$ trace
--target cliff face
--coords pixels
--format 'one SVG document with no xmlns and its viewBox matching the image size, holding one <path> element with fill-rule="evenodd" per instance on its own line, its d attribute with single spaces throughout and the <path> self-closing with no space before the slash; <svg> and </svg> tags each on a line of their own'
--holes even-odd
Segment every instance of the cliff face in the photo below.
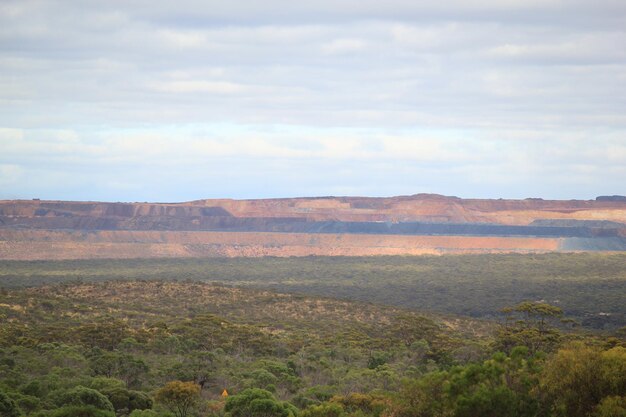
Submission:
<svg viewBox="0 0 626 417">
<path fill-rule="evenodd" d="M 177 256 L 297 256 L 315 254 L 358 255 L 510 251 L 593 250 L 626 250 L 626 201 L 614 198 L 593 200 L 552 201 L 536 199 L 518 200 L 468 200 L 445 196 L 418 194 L 420 195 L 386 198 L 336 197 L 253 200 L 202 200 L 184 203 L 113 203 L 46 201 L 0 201 L 0 259 L 43 258 Z M 379 234 L 378 240 L 364 237 Z M 138 231 L 159 233 L 142 235 Z M 327 236 L 339 236 L 339 240 Z"/>
<path fill-rule="evenodd" d="M 528 225 L 534 221 L 547 219 L 574 220 L 601 220 L 618 222 L 626 224 L 626 201 L 614 200 L 587 200 L 551 201 L 538 199 L 516 200 L 480 200 L 419 194 L 414 196 L 383 198 L 337 197 L 249 200 L 230 200 L 226 199 L 202 200 L 185 203 L 166 204 L 146 203 L 109 203 L 42 201 L 0 201 L 0 220 L 8 226 L 13 222 L 20 220 L 32 225 L 53 225 L 57 222 L 64 227 L 76 222 L 76 228 L 150 229 L 153 222 L 169 222 L 175 230 L 193 229 L 204 222 L 209 225 L 232 218 L 272 218 L 297 219 L 307 221 L 382 222 L 488 223 L 508 225 Z"/>
</svg>

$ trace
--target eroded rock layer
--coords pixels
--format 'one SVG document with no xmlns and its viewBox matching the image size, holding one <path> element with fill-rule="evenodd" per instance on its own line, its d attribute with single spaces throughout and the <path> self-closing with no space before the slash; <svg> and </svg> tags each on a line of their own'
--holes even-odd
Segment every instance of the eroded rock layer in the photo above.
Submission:
<svg viewBox="0 0 626 417">
<path fill-rule="evenodd" d="M 582 251 L 587 250 L 626 251 L 626 201 L 615 197 L 592 200 L 552 201 L 537 199 L 515 200 L 478 200 L 420 194 L 413 196 L 383 198 L 333 197 L 254 200 L 202 200 L 184 203 L 119 203 L 40 201 L 0 201 L 0 259 L 46 259 L 199 256 L 273 256 L 414 254 L 437 253 Z"/>
</svg>

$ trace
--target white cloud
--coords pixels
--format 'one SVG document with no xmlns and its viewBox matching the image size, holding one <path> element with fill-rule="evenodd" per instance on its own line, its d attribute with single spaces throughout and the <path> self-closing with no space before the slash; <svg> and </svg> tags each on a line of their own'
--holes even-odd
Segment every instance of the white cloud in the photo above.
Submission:
<svg viewBox="0 0 626 417">
<path fill-rule="evenodd" d="M 602 31 L 598 32 L 567 34 L 553 33 L 554 39 L 543 40 L 537 38 L 534 43 L 519 44 L 509 43 L 493 47 L 489 52 L 492 56 L 513 59 L 534 63 L 577 64 L 586 66 L 601 63 L 617 63 L 626 64 L 626 52 L 622 46 L 626 43 L 626 31 Z"/>
<path fill-rule="evenodd" d="M 171 81 L 158 84 L 154 84 L 150 87 L 157 91 L 175 93 L 198 93 L 221 94 L 236 94 L 245 92 L 248 89 L 243 85 L 234 83 L 221 81 L 186 80 L 181 80 L 177 81 Z"/>
<path fill-rule="evenodd" d="M 618 0 L 549 0 L 457 0 L 446 2 L 349 0 L 345 2 L 235 2 L 207 3 L 200 0 L 78 3 L 41 0 L 5 0 L 0 7 L 0 164 L 19 168 L 28 178 L 46 167 L 47 184 L 60 193 L 65 183 L 84 193 L 83 182 L 115 191 L 127 176 L 140 176 L 133 184 L 149 181 L 166 168 L 175 183 L 195 169 L 208 181 L 207 163 L 214 167 L 209 176 L 252 178 L 249 186 L 242 180 L 237 192 L 244 196 L 259 190 L 261 181 L 274 183 L 283 192 L 301 194 L 298 183 L 306 183 L 309 190 L 355 190 L 379 194 L 396 182 L 396 192 L 413 187 L 451 194 L 503 193 L 508 180 L 515 190 L 533 189 L 578 195 L 569 177 L 558 172 L 572 171 L 572 178 L 588 177 L 585 196 L 594 189 L 624 188 L 614 177 L 624 172 L 626 137 L 626 51 L 626 3 Z M 7 196 L 39 187 L 26 183 L 3 191 Z M 89 171 L 80 182 L 75 172 Z"/>
<path fill-rule="evenodd" d="M 19 185 L 20 181 L 24 174 L 24 169 L 18 165 L 10 164 L 0 164 L 0 185 L 7 187 L 14 187 Z"/>
<path fill-rule="evenodd" d="M 331 54 L 339 54 L 352 53 L 361 51 L 365 50 L 368 46 L 366 42 L 360 39 L 348 38 L 342 39 L 335 39 L 321 46 L 324 53 Z"/>
<path fill-rule="evenodd" d="M 24 137 L 24 132 L 22 129 L 8 128 L 0 128 L 0 144 L 5 143 L 3 144 L 8 144 L 17 141 L 21 141 Z"/>
<path fill-rule="evenodd" d="M 190 31 L 185 31 L 166 29 L 167 30 L 162 30 L 157 33 L 158 37 L 162 38 L 162 42 L 169 46 L 177 48 L 191 48 L 206 47 L 208 40 L 205 32 L 196 30 Z"/>
</svg>

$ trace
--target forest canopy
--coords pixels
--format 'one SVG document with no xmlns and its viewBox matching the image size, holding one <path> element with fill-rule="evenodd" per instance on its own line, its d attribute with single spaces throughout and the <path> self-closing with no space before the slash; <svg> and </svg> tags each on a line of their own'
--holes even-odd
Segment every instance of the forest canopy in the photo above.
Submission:
<svg viewBox="0 0 626 417">
<path fill-rule="evenodd" d="M 529 301 L 509 306 L 504 321 L 492 322 L 463 317 L 419 312 L 383 305 L 231 287 L 210 283 L 143 280 L 61 284 L 21 289 L 4 289 L 0 294 L 0 408 L 3 416 L 62 417 L 152 417 L 247 416 L 270 417 L 511 416 L 623 416 L 626 391 L 626 343 L 623 332 L 583 332 L 562 324 L 563 315 L 560 307 Z"/>
</svg>

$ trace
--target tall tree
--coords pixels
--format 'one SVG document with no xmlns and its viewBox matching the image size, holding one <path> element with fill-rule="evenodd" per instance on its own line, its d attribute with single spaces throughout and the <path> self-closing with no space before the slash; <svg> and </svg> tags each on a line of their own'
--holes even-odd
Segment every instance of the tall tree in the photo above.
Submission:
<svg viewBox="0 0 626 417">
<path fill-rule="evenodd" d="M 178 417 L 186 417 L 189 413 L 198 403 L 200 396 L 200 386 L 193 382 L 171 381 L 162 388 L 158 390 L 155 396 L 156 401 L 167 408 Z"/>
</svg>

